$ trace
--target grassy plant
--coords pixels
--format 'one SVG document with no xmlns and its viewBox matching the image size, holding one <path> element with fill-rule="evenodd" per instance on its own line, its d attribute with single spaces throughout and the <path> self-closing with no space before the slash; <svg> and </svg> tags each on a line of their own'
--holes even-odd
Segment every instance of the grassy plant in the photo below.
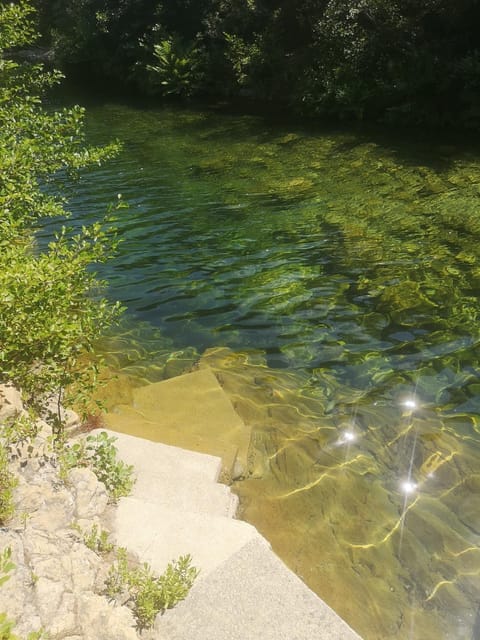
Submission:
<svg viewBox="0 0 480 640">
<path fill-rule="evenodd" d="M 100 555 L 106 554 L 114 550 L 114 544 L 109 541 L 109 532 L 99 528 L 95 523 L 89 531 L 83 531 L 78 525 L 74 525 L 74 528 L 81 534 L 84 544 L 91 550 Z"/>
<path fill-rule="evenodd" d="M 61 472 L 64 477 L 70 469 L 77 467 L 90 467 L 99 480 L 104 483 L 111 499 L 115 501 L 120 497 L 128 495 L 133 487 L 134 482 L 132 465 L 128 465 L 122 461 L 117 459 L 117 451 L 114 445 L 115 438 L 109 436 L 105 431 L 95 435 L 90 435 L 78 442 L 70 446 L 66 445 L 60 453 Z"/>
<path fill-rule="evenodd" d="M 116 560 L 110 567 L 105 584 L 104 592 L 106 596 L 113 600 L 117 598 L 120 594 L 128 589 L 130 582 L 130 574 L 131 574 L 128 563 L 127 552 L 125 548 L 121 547 L 121 548 L 116 549 Z"/>
<path fill-rule="evenodd" d="M 131 606 L 137 622 L 137 627 L 141 630 L 152 627 L 158 613 L 174 606 L 186 597 L 198 573 L 197 569 L 191 566 L 191 559 L 190 555 L 183 556 L 168 565 L 166 570 L 161 576 L 156 576 L 147 562 L 138 567 L 130 568 L 125 549 L 118 549 L 116 562 L 110 567 L 105 586 L 105 594 L 113 600 L 122 594 L 127 594 L 127 602 Z"/>
<path fill-rule="evenodd" d="M 0 525 L 3 524 L 11 518 L 14 512 L 13 491 L 18 481 L 8 468 L 8 455 L 4 445 L 0 442 Z"/>
</svg>

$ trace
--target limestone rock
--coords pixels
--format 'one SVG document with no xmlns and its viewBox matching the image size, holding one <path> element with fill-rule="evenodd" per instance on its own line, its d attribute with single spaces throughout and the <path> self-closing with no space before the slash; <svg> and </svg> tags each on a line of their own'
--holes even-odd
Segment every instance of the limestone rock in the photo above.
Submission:
<svg viewBox="0 0 480 640">
<path fill-rule="evenodd" d="M 54 453 L 48 448 L 48 425 L 40 424 L 41 434 L 10 463 L 19 480 L 13 495 L 17 513 L 7 527 L 0 527 L 0 552 L 10 546 L 12 561 L 15 565 L 5 586 L 0 588 L 0 612 L 5 612 L 10 620 L 15 622 L 14 633 L 19 637 L 27 637 L 30 632 L 42 630 L 50 640 L 139 640 L 132 611 L 125 606 L 113 605 L 101 594 L 111 562 L 84 546 L 83 535 L 71 525 L 78 524 L 83 532 L 89 533 L 96 524 L 98 533 L 106 526 L 108 495 L 105 487 L 90 469 L 80 468 L 71 470 L 65 483 L 60 479 Z"/>
<path fill-rule="evenodd" d="M 93 594 L 84 596 L 80 599 L 79 608 L 82 612 L 81 620 L 82 630 L 82 638 L 85 640 L 97 640 L 101 637 L 104 640 L 137 640 L 138 636 L 134 628 L 135 623 L 133 615 L 131 611 L 125 607 L 117 607 L 111 604 L 104 598 Z"/>
<path fill-rule="evenodd" d="M 40 564 L 44 561 L 49 561 L 53 559 L 58 566 L 58 557 L 62 554 L 69 552 L 71 544 L 68 540 L 63 540 L 45 530 L 37 530 L 30 525 L 25 526 L 24 544 L 25 554 L 31 564 L 35 563 L 34 569 L 35 573 L 53 580 L 58 579 L 61 574 L 61 567 L 54 568 L 52 573 L 46 566 L 44 571 L 41 571 Z"/>
<path fill-rule="evenodd" d="M 15 620 L 19 619 L 24 610 L 27 599 L 26 592 L 28 585 L 31 580 L 29 571 L 25 564 L 25 556 L 22 538 L 19 533 L 6 531 L 0 529 L 0 552 L 9 547 L 11 550 L 11 560 L 15 565 L 15 570 L 11 571 L 9 575 L 9 579 L 3 588 L 0 588 L 0 611 L 4 611 L 8 612 L 9 617 Z"/>
<path fill-rule="evenodd" d="M 64 409 L 64 413 L 63 418 L 65 425 L 66 429 L 73 429 L 80 426 L 81 422 L 79 415 L 74 411 L 70 409 Z"/>
<path fill-rule="evenodd" d="M 39 610 L 43 628 L 47 631 L 49 638 L 62 638 L 66 635 L 72 635 L 78 632 L 78 626 L 76 614 L 76 599 L 74 594 L 65 591 L 62 583 L 51 581 L 44 579 L 40 579 L 35 587 L 37 606 Z"/>
<path fill-rule="evenodd" d="M 80 418 L 76 412 L 70 409 L 67 409 L 62 406 L 58 407 L 58 397 L 55 395 L 47 399 L 44 405 L 43 413 L 44 417 L 48 420 L 59 415 L 60 419 L 67 429 L 71 429 L 80 426 Z"/>
<path fill-rule="evenodd" d="M 52 488 L 47 484 L 35 486 L 31 487 L 28 491 L 24 490 L 25 484 L 19 483 L 15 495 L 15 501 L 17 512 L 26 514 L 26 520 L 31 527 L 48 531 L 60 530 L 70 528 L 71 524 L 74 519 L 75 507 L 74 498 L 67 489 L 59 487 Z"/>
<path fill-rule="evenodd" d="M 76 592 L 95 591 L 97 576 L 100 570 L 102 563 L 98 555 L 89 549 L 82 543 L 76 543 L 71 552 L 69 558 L 71 565 L 70 569 L 72 577 L 73 587 Z"/>
<path fill-rule="evenodd" d="M 84 518 L 92 518 L 102 514 L 106 507 L 108 502 L 108 494 L 103 484 L 99 482 L 96 476 L 91 470 L 84 468 L 77 468 L 69 472 L 68 481 L 71 486 L 71 490 L 75 500 L 75 517 L 79 519 Z"/>
<path fill-rule="evenodd" d="M 22 413 L 24 410 L 23 404 L 20 392 L 14 387 L 8 384 L 2 384 L 0 387 L 0 423 L 1 423 Z"/>
</svg>

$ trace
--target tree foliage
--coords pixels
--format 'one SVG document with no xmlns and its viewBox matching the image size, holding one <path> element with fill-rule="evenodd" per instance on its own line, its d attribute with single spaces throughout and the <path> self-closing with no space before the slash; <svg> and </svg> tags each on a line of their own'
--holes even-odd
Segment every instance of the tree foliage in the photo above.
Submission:
<svg viewBox="0 0 480 640">
<path fill-rule="evenodd" d="M 202 62 L 202 51 L 193 44 L 185 45 L 177 39 L 167 38 L 152 46 L 156 64 L 147 65 L 147 70 L 153 73 L 152 87 L 159 83 L 165 95 L 190 96 L 197 92 L 201 86 L 202 74 L 201 70 Z"/>
<path fill-rule="evenodd" d="M 76 0 L 66 3 L 55 0 L 36 0 L 41 6 L 45 29 L 53 32 L 57 55 L 71 62 L 85 62 L 118 81 L 125 78 L 141 87 L 150 82 L 154 90 L 171 92 L 177 70 L 171 66 L 172 80 L 163 65 L 154 65 L 161 43 L 181 42 L 184 48 L 203 49 L 201 64 L 190 68 L 189 86 L 199 93 L 234 96 L 245 95 L 283 105 L 301 113 L 420 123 L 478 125 L 480 116 L 479 88 L 479 34 L 480 5 L 474 0 L 263 0 L 165 0 L 154 2 L 143 0 Z M 149 64 L 151 73 L 157 66 L 162 77 L 160 82 L 145 72 Z"/>
<path fill-rule="evenodd" d="M 67 386 L 90 378 L 90 374 L 82 363 L 102 330 L 114 320 L 119 311 L 118 306 L 109 304 L 101 295 L 101 286 L 88 266 L 105 260 L 114 246 L 115 238 L 110 223 L 112 216 L 105 216 L 106 224 L 96 223 L 75 233 L 65 226 L 45 249 L 40 248 L 33 232 L 38 219 L 47 216 L 67 216 L 58 188 L 64 175 L 101 162 L 117 151 L 116 144 L 100 149 L 85 146 L 83 131 L 83 110 L 78 107 L 58 111 L 46 110 L 42 105 L 42 94 L 61 78 L 57 72 L 46 72 L 41 65 L 30 65 L 11 58 L 17 47 L 29 47 L 34 39 L 31 7 L 26 3 L 0 5 L 0 352 L 0 382 L 10 381 L 21 388 L 33 405 L 41 405 L 51 393 L 61 394 Z"/>
</svg>

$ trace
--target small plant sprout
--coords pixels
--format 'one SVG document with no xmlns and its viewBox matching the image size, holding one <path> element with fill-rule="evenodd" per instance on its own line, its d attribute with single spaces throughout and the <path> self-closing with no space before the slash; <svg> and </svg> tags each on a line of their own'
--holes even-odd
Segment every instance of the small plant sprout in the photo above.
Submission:
<svg viewBox="0 0 480 640">
<path fill-rule="evenodd" d="M 14 569 L 16 565 L 11 561 L 11 548 L 6 546 L 0 554 L 0 587 L 7 581 L 8 581 L 10 572 Z"/>
<path fill-rule="evenodd" d="M 99 529 L 98 525 L 94 524 L 89 531 L 84 531 L 77 523 L 73 523 L 72 527 L 80 534 L 85 545 L 92 551 L 93 551 L 99 555 L 107 554 L 114 550 L 114 544 L 109 541 L 109 532 L 103 529 Z"/>
</svg>

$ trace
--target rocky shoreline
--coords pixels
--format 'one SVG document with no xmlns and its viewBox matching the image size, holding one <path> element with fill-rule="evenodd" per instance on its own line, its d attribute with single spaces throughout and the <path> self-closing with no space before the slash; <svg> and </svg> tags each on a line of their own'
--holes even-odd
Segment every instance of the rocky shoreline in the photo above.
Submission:
<svg viewBox="0 0 480 640">
<path fill-rule="evenodd" d="M 76 468 L 69 471 L 64 480 L 60 478 L 58 461 L 49 444 L 51 428 L 41 420 L 36 423 L 38 434 L 34 441 L 18 446 L 11 453 L 10 471 L 19 479 L 14 491 L 15 513 L 13 519 L 0 529 L 0 551 L 11 548 L 11 560 L 16 567 L 9 573 L 9 579 L 0 589 L 0 612 L 6 612 L 8 620 L 16 622 L 12 633 L 26 638 L 29 633 L 41 631 L 51 640 L 136 640 L 140 637 L 135 628 L 136 621 L 129 607 L 114 604 L 101 594 L 111 561 L 85 546 L 83 532 L 89 533 L 93 527 L 102 529 L 111 508 L 106 488 L 89 468 Z M 20 394 L 11 387 L 0 387 L 0 424 L 24 412 Z M 70 425 L 74 424 L 75 416 L 70 414 Z"/>
</svg>

